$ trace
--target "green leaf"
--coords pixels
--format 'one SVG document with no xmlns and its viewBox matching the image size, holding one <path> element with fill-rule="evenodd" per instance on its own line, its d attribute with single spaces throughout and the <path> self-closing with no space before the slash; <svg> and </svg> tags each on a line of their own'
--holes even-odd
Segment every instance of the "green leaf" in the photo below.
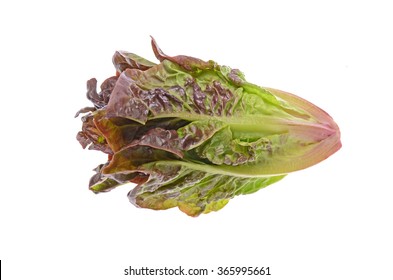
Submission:
<svg viewBox="0 0 393 280">
<path fill-rule="evenodd" d="M 143 165 L 144 172 L 149 173 L 150 177 L 146 183 L 138 186 L 128 194 L 130 201 L 138 207 L 160 210 L 177 207 L 189 216 L 197 216 L 202 213 L 206 213 L 219 210 L 227 204 L 230 199 L 237 195 L 253 193 L 283 178 L 285 175 L 260 178 L 248 178 L 217 174 L 203 171 L 204 166 L 200 166 L 196 167 L 195 164 L 185 164 L 179 160 L 172 162 L 158 162 Z"/>
</svg>

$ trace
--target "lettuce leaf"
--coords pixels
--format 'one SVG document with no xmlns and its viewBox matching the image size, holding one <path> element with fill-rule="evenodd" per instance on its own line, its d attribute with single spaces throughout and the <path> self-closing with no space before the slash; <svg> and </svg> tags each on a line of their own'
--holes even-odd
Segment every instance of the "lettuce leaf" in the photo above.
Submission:
<svg viewBox="0 0 393 280">
<path fill-rule="evenodd" d="M 286 174 L 309 167 L 325 159 L 341 148 L 339 128 L 332 118 L 324 111 L 311 103 L 295 95 L 278 90 L 250 84 L 239 70 L 219 65 L 213 61 L 206 62 L 189 56 L 167 56 L 152 38 L 152 49 L 160 63 L 156 64 L 129 52 L 119 51 L 114 53 L 113 60 L 117 75 L 109 78 L 101 86 L 99 94 L 96 90 L 97 81 L 93 78 L 87 82 L 87 97 L 95 106 L 82 108 L 77 114 L 84 113 L 82 129 L 76 136 L 83 148 L 96 149 L 108 154 L 108 161 L 95 169 L 96 173 L 90 181 L 90 189 L 96 193 L 108 191 L 121 185 L 131 182 L 138 185 L 127 195 L 135 206 L 158 210 L 176 207 L 190 216 L 196 216 L 218 210 L 225 206 L 230 199 L 237 195 L 252 193 L 282 179 Z"/>
</svg>

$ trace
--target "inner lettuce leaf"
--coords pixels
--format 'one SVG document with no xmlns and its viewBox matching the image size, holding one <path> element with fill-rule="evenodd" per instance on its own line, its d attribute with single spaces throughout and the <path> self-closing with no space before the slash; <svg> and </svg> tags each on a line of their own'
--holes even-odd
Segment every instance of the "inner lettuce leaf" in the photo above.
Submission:
<svg viewBox="0 0 393 280">
<path fill-rule="evenodd" d="M 172 57 L 164 54 L 152 37 L 152 49 L 160 63 L 156 64 L 130 52 L 116 51 L 112 59 L 117 73 L 103 82 L 100 93 L 96 91 L 97 82 L 94 78 L 87 82 L 87 97 L 94 105 L 78 111 L 77 116 L 82 113 L 82 129 L 76 136 L 83 148 L 99 150 L 108 155 L 108 161 L 94 169 L 96 173 L 90 180 L 89 187 L 95 193 L 105 192 L 130 182 L 137 185 L 128 194 L 130 202 L 139 207 L 159 210 L 177 207 L 187 215 L 194 216 L 219 210 L 234 196 L 253 193 L 283 178 L 289 173 L 315 165 L 341 148 L 339 128 L 332 118 L 324 111 L 311 103 L 295 95 L 275 89 L 257 86 L 246 81 L 244 75 L 239 70 L 219 65 L 213 61 L 206 61 L 183 55 Z"/>
</svg>

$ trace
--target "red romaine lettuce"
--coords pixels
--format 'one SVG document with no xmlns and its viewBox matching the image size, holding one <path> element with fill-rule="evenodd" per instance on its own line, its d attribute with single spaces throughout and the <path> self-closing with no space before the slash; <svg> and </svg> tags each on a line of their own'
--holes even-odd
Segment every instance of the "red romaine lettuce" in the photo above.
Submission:
<svg viewBox="0 0 393 280">
<path fill-rule="evenodd" d="M 104 81 L 98 94 L 96 88 L 97 82 L 94 78 L 87 82 L 87 97 L 95 106 L 81 109 L 78 113 L 88 113 L 82 117 L 83 126 L 77 137 L 83 148 L 96 149 L 108 154 L 108 161 L 95 169 L 96 173 L 90 180 L 90 189 L 96 193 L 108 191 L 120 185 L 131 182 L 138 185 L 127 195 L 135 206 L 159 210 L 177 206 L 182 211 L 191 216 L 220 210 L 233 196 L 252 193 L 281 179 L 288 173 L 309 167 L 329 157 L 341 147 L 339 127 L 327 113 L 304 99 L 282 91 L 258 86 L 247 82 L 239 70 L 219 65 L 212 61 L 206 62 L 196 58 L 185 56 L 170 57 L 164 54 L 152 38 L 153 51 L 160 63 L 156 64 L 134 54 L 126 52 L 117 52 L 112 56 L 117 75 Z"/>
</svg>

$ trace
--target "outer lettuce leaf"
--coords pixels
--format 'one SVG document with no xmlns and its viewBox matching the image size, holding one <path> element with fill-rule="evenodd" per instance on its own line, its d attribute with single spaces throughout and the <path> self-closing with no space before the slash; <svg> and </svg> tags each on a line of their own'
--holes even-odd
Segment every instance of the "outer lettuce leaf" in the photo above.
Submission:
<svg viewBox="0 0 393 280">
<path fill-rule="evenodd" d="M 219 65 L 212 61 L 205 62 L 199 59 L 186 56 L 167 56 L 152 39 L 153 50 L 160 63 L 155 64 L 129 52 L 116 52 L 112 59 L 118 74 L 104 81 L 100 94 L 96 92 L 96 79 L 89 80 L 87 97 L 95 106 L 84 108 L 77 113 L 84 113 L 82 131 L 78 133 L 78 139 L 82 146 L 103 151 L 108 154 L 108 162 L 98 167 L 89 187 L 95 192 L 107 191 L 123 184 L 133 182 L 138 185 L 129 195 L 131 202 L 140 207 L 155 209 L 165 209 L 177 206 L 188 215 L 194 216 L 220 209 L 235 195 L 251 193 L 279 180 L 288 173 L 309 167 L 327 158 L 341 147 L 339 128 L 327 113 L 304 99 L 278 90 L 260 87 L 247 82 L 239 70 Z"/>
<path fill-rule="evenodd" d="M 202 213 L 206 213 L 219 210 L 227 204 L 230 199 L 237 195 L 253 193 L 283 178 L 286 175 L 259 178 L 261 177 L 250 178 L 221 175 L 203 171 L 203 166 L 199 166 L 195 169 L 195 164 L 185 164 L 179 160 L 174 162 L 157 162 L 143 165 L 144 171 L 150 174 L 150 178 L 147 183 L 138 186 L 131 191 L 128 195 L 131 202 L 136 206 L 158 210 L 171 208 L 177 206 L 182 211 L 191 216 L 197 216 Z"/>
</svg>

